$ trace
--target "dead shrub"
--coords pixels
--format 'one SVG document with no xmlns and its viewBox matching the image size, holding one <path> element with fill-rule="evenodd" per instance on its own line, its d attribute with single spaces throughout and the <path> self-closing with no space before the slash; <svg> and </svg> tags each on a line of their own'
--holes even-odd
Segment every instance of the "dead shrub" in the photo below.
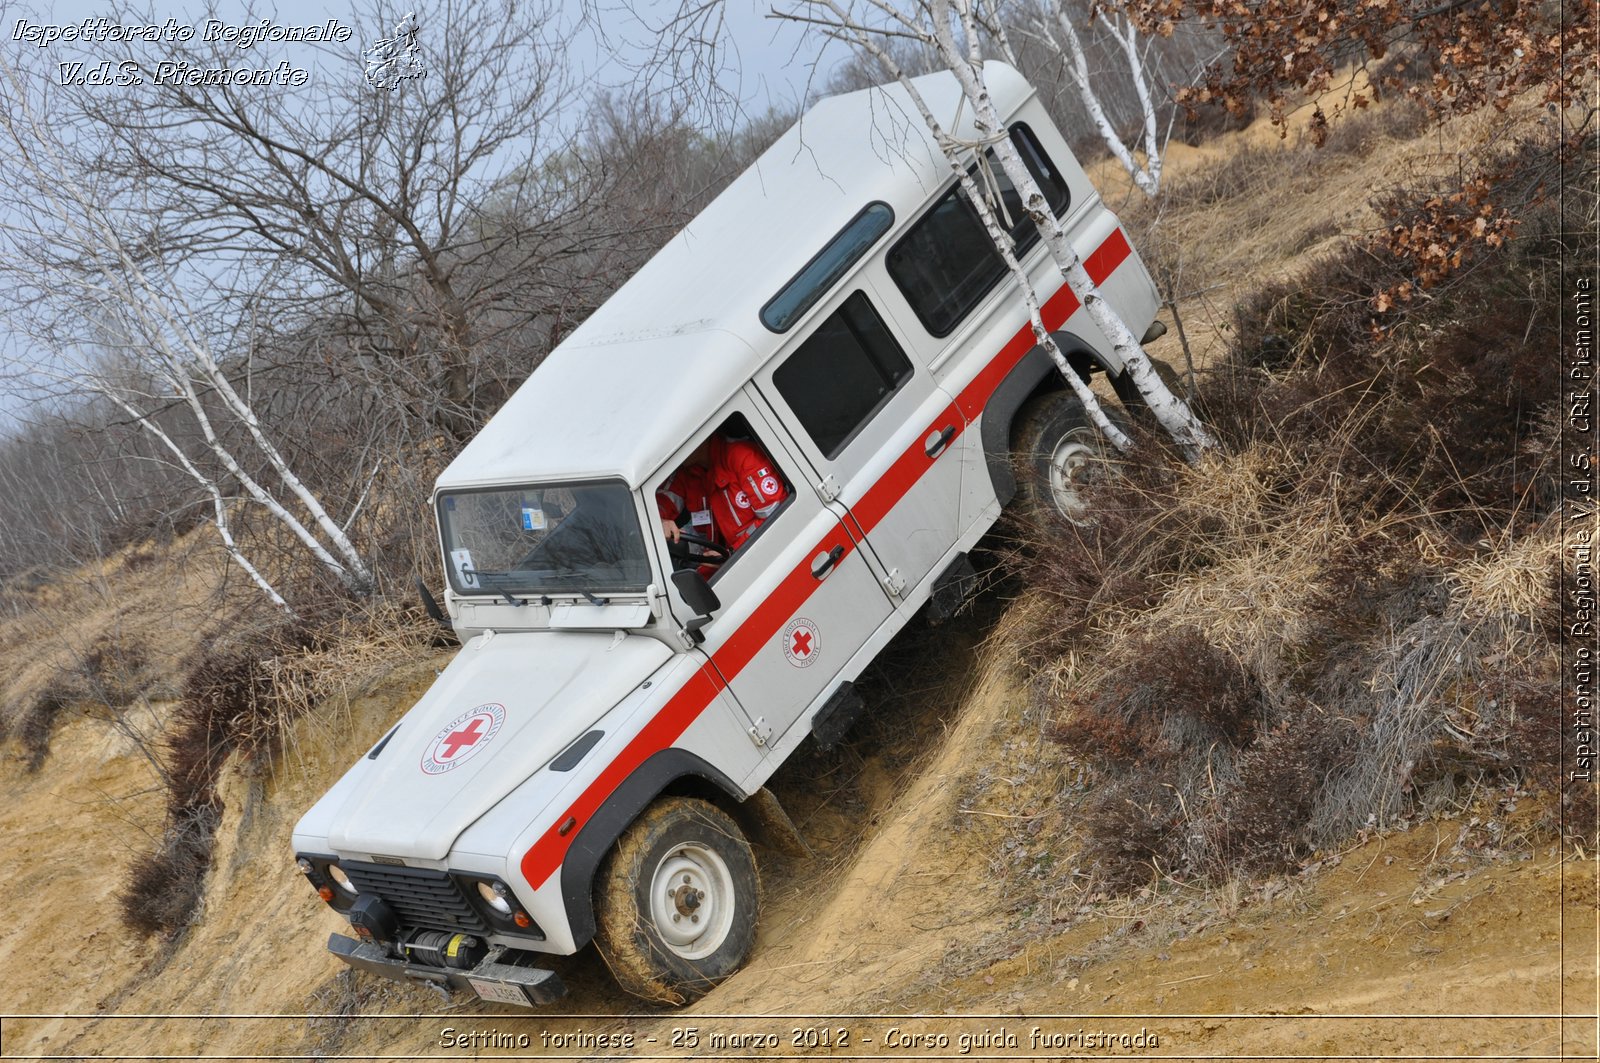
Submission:
<svg viewBox="0 0 1600 1063">
<path fill-rule="evenodd" d="M 1095 871 L 1099 888 L 1125 893 L 1146 885 L 1165 871 L 1171 870 L 1184 838 L 1184 818 L 1176 790 L 1142 774 L 1104 784 L 1083 810 L 1082 817 L 1086 862 Z"/>
<path fill-rule="evenodd" d="M 1397 91 L 1402 92 L 1411 86 L 1425 84 L 1433 77 L 1434 60 L 1419 48 L 1401 48 L 1393 51 L 1370 73 L 1370 81 L 1384 96 Z"/>
<path fill-rule="evenodd" d="M 83 656 L 79 668 L 94 699 L 113 711 L 125 708 L 137 702 L 151 686 L 150 663 L 143 648 L 126 640 L 105 636 L 97 640 Z"/>
<path fill-rule="evenodd" d="M 1220 101 L 1198 102 L 1180 108 L 1175 115 L 1173 135 L 1185 144 L 1197 146 L 1223 133 L 1241 130 L 1251 125 L 1257 116 L 1258 110 L 1254 98 L 1245 98 L 1233 110 Z"/>
<path fill-rule="evenodd" d="M 136 572 L 143 571 L 155 565 L 161 561 L 161 555 L 149 540 L 135 546 L 123 555 L 122 562 L 125 570 L 129 572 Z"/>
<path fill-rule="evenodd" d="M 210 867 L 212 844 L 220 818 L 220 807 L 215 804 L 204 804 L 170 817 L 159 847 L 155 852 L 140 855 L 134 862 L 119 898 L 125 924 L 143 936 L 175 932 L 188 924 L 203 895 L 205 880 Z"/>
<path fill-rule="evenodd" d="M 1208 871 L 1221 879 L 1238 871 L 1260 872 L 1286 869 L 1312 849 L 1315 841 L 1309 829 L 1329 776 L 1347 766 L 1355 755 L 1356 727 L 1350 719 L 1330 715 L 1302 702 L 1290 718 L 1284 720 L 1238 757 L 1236 782 L 1219 799 L 1203 834 L 1204 846 L 1189 859 L 1195 870 Z"/>
<path fill-rule="evenodd" d="M 29 772 L 38 772 L 49 755 L 51 742 L 55 729 L 68 710 L 83 703 L 87 696 L 81 677 L 74 673 L 60 674 L 40 691 L 19 711 L 15 713 L 7 726 L 7 732 L 15 734 L 24 750 L 26 767 Z"/>
<path fill-rule="evenodd" d="M 1410 99 L 1401 96 L 1383 104 L 1347 113 L 1329 125 L 1326 139 L 1320 151 L 1365 159 L 1385 141 L 1397 141 L 1413 139 L 1429 127 L 1432 120 L 1424 108 Z"/>
<path fill-rule="evenodd" d="M 1158 446 L 1142 448 L 1148 464 L 1097 488 L 1098 525 L 1059 529 L 1019 554 L 1022 573 L 1045 604 L 1032 644 L 1036 697 L 1055 715 L 1051 736 L 1108 767 L 1078 812 L 1092 861 L 1108 883 L 1129 889 L 1158 874 L 1212 877 L 1287 868 L 1361 830 L 1390 828 L 1426 811 L 1457 806 L 1482 785 L 1531 785 L 1562 796 L 1569 828 L 1592 809 L 1593 793 L 1566 787 L 1559 762 L 1563 709 L 1559 692 L 1560 422 L 1549 402 L 1557 393 L 1561 260 L 1596 253 L 1596 234 L 1582 222 L 1593 201 L 1577 203 L 1523 202 L 1519 238 L 1493 249 L 1423 297 L 1380 315 L 1374 300 L 1405 276 L 1406 265 L 1380 249 L 1352 243 L 1316 263 L 1304 278 L 1271 285 L 1238 309 L 1231 356 L 1201 380 L 1197 404 L 1230 453 L 1190 468 L 1168 461 Z"/>
<path fill-rule="evenodd" d="M 1134 639 L 1124 650 L 1125 658 L 1088 692 L 1070 694 L 1054 735 L 1077 749 L 1121 764 L 1148 765 L 1175 757 L 1183 745 L 1209 745 L 1220 742 L 1232 747 L 1248 746 L 1260 715 L 1260 692 L 1253 678 L 1233 659 L 1213 645 L 1194 627 L 1183 627 L 1152 637 Z"/>
<path fill-rule="evenodd" d="M 1384 316 L 1373 311 L 1372 298 L 1407 279 L 1406 263 L 1354 244 L 1316 265 L 1314 283 L 1287 281 L 1265 289 L 1236 312 L 1236 354 L 1201 394 L 1201 412 L 1234 448 L 1262 442 L 1286 448 L 1323 476 L 1336 471 L 1358 490 L 1348 501 L 1373 508 L 1438 514 L 1465 541 L 1474 541 L 1515 514 L 1523 527 L 1540 520 L 1558 495 L 1547 406 L 1558 392 L 1558 366 L 1547 354 L 1558 342 L 1555 290 L 1561 249 L 1554 240 L 1513 241 L 1490 253 L 1452 286 Z"/>
<path fill-rule="evenodd" d="M 174 933 L 187 924 L 203 894 L 204 882 L 210 867 L 213 838 L 223 810 L 217 787 L 228 758 L 236 753 L 258 761 L 269 755 L 285 721 L 276 696 L 276 681 L 284 660 L 318 644 L 319 633 L 301 621 L 224 639 L 206 648 L 185 679 L 183 695 L 162 744 L 167 790 L 166 825 L 159 848 L 136 859 L 119 898 L 127 924 L 141 934 Z"/>
<path fill-rule="evenodd" d="M 433 624 L 404 609 L 386 605 L 356 613 L 332 601 L 322 610 L 305 609 L 300 620 L 229 633 L 210 639 L 188 671 L 179 703 L 163 741 L 162 760 L 167 779 L 167 825 L 157 851 L 138 858 L 120 896 L 126 920 L 140 933 L 174 933 L 187 924 L 200 900 L 211 857 L 211 842 L 224 809 L 217 788 L 227 763 L 236 756 L 252 771 L 268 770 L 290 723 L 329 702 L 349 697 L 392 667 L 394 662 L 428 644 Z"/>
</svg>

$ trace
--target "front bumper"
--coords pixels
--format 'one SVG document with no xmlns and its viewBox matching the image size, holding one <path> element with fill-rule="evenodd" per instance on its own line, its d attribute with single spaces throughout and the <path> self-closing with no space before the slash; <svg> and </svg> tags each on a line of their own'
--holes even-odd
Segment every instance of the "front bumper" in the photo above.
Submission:
<svg viewBox="0 0 1600 1063">
<path fill-rule="evenodd" d="M 400 981 L 432 985 L 442 990 L 467 991 L 485 1000 L 523 1006 L 550 1004 L 565 995 L 566 989 L 560 978 L 552 971 L 498 962 L 505 950 L 495 947 L 484 960 L 469 971 L 411 963 L 392 957 L 379 946 L 335 933 L 329 936 L 328 950 L 356 969 Z"/>
</svg>

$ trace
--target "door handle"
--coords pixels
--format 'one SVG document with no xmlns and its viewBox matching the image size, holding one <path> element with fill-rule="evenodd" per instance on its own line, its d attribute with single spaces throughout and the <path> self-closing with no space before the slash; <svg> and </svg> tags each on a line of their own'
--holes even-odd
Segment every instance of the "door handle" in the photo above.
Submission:
<svg viewBox="0 0 1600 1063">
<path fill-rule="evenodd" d="M 943 452 L 953 438 L 956 430 L 954 425 L 947 425 L 940 431 L 929 436 L 925 444 L 925 452 L 930 458 L 934 458 Z"/>
<path fill-rule="evenodd" d="M 841 545 L 836 545 L 824 555 L 819 555 L 813 561 L 812 574 L 814 578 L 822 581 L 832 570 L 845 553 L 845 547 Z"/>
</svg>

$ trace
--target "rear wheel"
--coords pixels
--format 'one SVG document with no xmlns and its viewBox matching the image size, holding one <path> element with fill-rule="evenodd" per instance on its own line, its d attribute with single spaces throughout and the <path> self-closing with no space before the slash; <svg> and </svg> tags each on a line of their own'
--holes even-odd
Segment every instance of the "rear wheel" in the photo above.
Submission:
<svg viewBox="0 0 1600 1063">
<path fill-rule="evenodd" d="M 759 905 L 759 882 L 752 850 L 735 822 L 711 803 L 693 798 L 671 797 L 658 800 L 625 831 L 600 871 L 596 900 L 596 944 L 622 989 L 645 1000 L 682 1005 L 697 999 L 741 967 L 753 943 Z"/>
<path fill-rule="evenodd" d="M 1084 527 L 1094 523 L 1090 497 L 1093 485 L 1104 481 L 1112 471 L 1112 452 L 1102 433 L 1091 423 L 1083 405 L 1071 391 L 1051 391 L 1029 400 L 1018 413 L 1012 430 L 1012 456 L 1019 508 L 1026 518 L 1039 519 L 1054 516 Z M 1114 422 L 1119 419 L 1107 409 Z"/>
</svg>

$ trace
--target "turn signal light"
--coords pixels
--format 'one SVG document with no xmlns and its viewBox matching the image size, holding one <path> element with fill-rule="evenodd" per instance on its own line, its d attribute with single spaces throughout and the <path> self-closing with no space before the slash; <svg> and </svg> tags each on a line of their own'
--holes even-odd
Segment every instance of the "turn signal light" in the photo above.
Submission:
<svg viewBox="0 0 1600 1063">
<path fill-rule="evenodd" d="M 320 898 L 325 902 L 332 903 L 335 895 L 333 889 L 326 884 L 318 888 L 317 892 Z"/>
<path fill-rule="evenodd" d="M 532 925 L 531 917 L 524 911 L 519 910 L 514 913 L 513 919 L 516 925 L 521 928 L 526 928 Z"/>
</svg>

